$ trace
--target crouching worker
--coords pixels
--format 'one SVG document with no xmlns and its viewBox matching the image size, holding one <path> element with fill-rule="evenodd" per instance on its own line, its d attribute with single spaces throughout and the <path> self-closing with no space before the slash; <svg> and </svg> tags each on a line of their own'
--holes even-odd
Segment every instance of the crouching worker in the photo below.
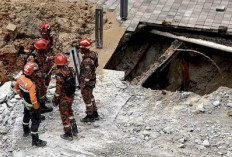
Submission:
<svg viewBox="0 0 232 157">
<path fill-rule="evenodd" d="M 63 125 L 63 127 L 65 134 L 61 135 L 60 137 L 66 140 L 73 140 L 73 136 L 77 136 L 78 131 L 75 119 L 73 114 L 72 105 L 74 99 L 75 87 L 76 87 L 75 82 L 75 74 L 73 69 L 69 67 L 68 68 L 68 64 L 67 57 L 60 53 L 58 54 L 57 54 L 55 58 L 55 62 L 57 66 L 56 81 L 56 91 L 54 97 L 52 101 L 54 106 L 59 106 L 60 114 Z"/>
<path fill-rule="evenodd" d="M 32 146 L 37 146 L 41 147 L 45 146 L 48 142 L 39 139 L 38 133 L 38 129 L 40 124 L 41 119 L 40 106 L 38 102 L 38 95 L 36 91 L 36 86 L 33 80 L 34 75 L 35 75 L 38 70 L 38 66 L 36 63 L 28 62 L 24 67 L 24 74 L 20 76 L 18 80 L 16 81 L 15 88 L 17 92 L 23 100 L 24 106 L 23 128 L 24 133 L 24 137 L 28 136 L 31 131 L 32 141 Z M 29 127 L 29 122 L 31 119 L 31 130 Z"/>
</svg>

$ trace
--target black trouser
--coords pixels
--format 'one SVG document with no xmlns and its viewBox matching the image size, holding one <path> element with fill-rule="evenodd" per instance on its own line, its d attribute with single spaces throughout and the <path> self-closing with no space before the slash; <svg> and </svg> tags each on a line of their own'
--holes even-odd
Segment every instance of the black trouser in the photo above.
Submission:
<svg viewBox="0 0 232 157">
<path fill-rule="evenodd" d="M 38 140 L 38 129 L 40 124 L 40 120 L 37 119 L 35 113 L 34 113 L 32 108 L 32 110 L 28 110 L 25 106 L 24 108 L 24 114 L 23 121 L 23 125 L 26 125 L 29 124 L 29 121 L 31 120 L 31 129 L 32 141 L 34 141 Z M 29 129 L 29 125 L 28 125 L 28 127 Z"/>
</svg>

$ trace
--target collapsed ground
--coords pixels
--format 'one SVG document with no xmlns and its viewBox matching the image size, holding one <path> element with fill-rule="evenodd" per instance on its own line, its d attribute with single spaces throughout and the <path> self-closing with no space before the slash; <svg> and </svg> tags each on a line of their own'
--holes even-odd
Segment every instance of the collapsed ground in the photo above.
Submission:
<svg viewBox="0 0 232 157">
<path fill-rule="evenodd" d="M 79 91 L 76 92 L 75 102 L 73 106 L 80 133 L 78 137 L 71 142 L 67 142 L 58 136 L 63 133 L 59 110 L 55 107 L 54 112 L 45 114 L 46 120 L 42 122 L 39 130 L 41 139 L 48 141 L 48 146 L 41 148 L 31 147 L 31 138 L 22 138 L 22 114 L 23 106 L 19 97 L 10 91 L 10 82 L 8 82 L 7 90 L 2 90 L 1 94 L 10 92 L 6 99 L 0 103 L 0 156 L 46 156 L 50 157 L 57 156 L 144 156 L 170 157 L 177 156 L 191 156 L 195 157 L 204 156 L 214 157 L 223 156 L 232 156 L 232 149 L 231 118 L 227 116 L 227 112 L 232 106 L 232 90 L 226 87 L 222 87 L 210 94 L 201 96 L 191 92 L 174 92 L 146 89 L 123 80 L 124 76 L 123 72 L 107 70 L 103 70 L 102 74 L 98 74 L 96 88 L 94 92 L 101 118 L 100 121 L 89 124 L 80 123 L 79 121 L 85 114 L 84 112 L 85 108 Z M 165 39 L 166 40 L 160 40 L 159 49 L 153 48 L 157 52 L 161 52 L 170 46 L 163 41 L 174 41 Z M 55 90 L 54 77 L 49 88 L 48 96 L 51 100 Z M 131 48 L 137 54 L 142 47 L 137 46 Z M 23 1 L 20 5 L 35 6 L 31 3 L 23 3 L 31 1 Z M 128 67 L 133 66 L 134 62 L 128 55 L 129 63 Z M 65 29 L 64 33 L 67 38 L 72 34 Z M 61 4 L 50 3 L 50 7 L 56 7 L 61 5 Z M 9 43 L 21 40 L 16 38 L 16 40 L 11 39 Z M 67 49 L 61 49 L 65 52 L 68 51 L 69 47 L 67 42 Z M 203 63 L 211 64 L 207 60 L 203 59 Z M 23 37 L 21 41 L 32 39 Z M 212 74 L 218 75 L 217 70 L 213 69 L 215 73 Z M 54 49 L 64 48 L 61 45 Z M 41 4 L 45 9 L 48 5 Z M 13 2 L 19 3 L 19 0 L 14 0 Z M 8 6 L 15 5 L 8 2 Z M 36 27 L 39 28 L 41 20 Z M 63 2 L 61 7 L 66 6 Z M 33 31 L 38 31 L 33 27 Z M 60 44 L 65 44 L 59 40 Z M 121 48 L 125 50 L 126 46 Z M 117 60 L 124 61 L 119 58 Z M 141 72 L 141 68 L 137 69 Z M 9 62 L 4 61 L 4 64 Z M 214 66 L 208 65 L 212 68 Z M 69 17 L 68 20 L 72 21 Z M 23 18 L 27 18 L 28 15 Z"/>
<path fill-rule="evenodd" d="M 141 84 L 147 88 L 174 91 L 190 91 L 201 95 L 208 94 L 216 90 L 221 86 L 232 87 L 230 83 L 232 79 L 231 73 L 232 69 L 231 62 L 231 53 L 226 52 L 190 43 L 183 42 L 169 38 L 153 34 L 151 31 L 153 29 L 146 27 L 139 30 L 135 33 L 125 34 L 121 41 L 120 45 L 106 65 L 106 68 L 115 70 L 126 71 L 125 79 L 137 84 Z M 218 35 L 214 34 L 210 38 L 207 36 L 188 33 L 173 32 L 172 33 L 182 36 L 192 37 L 198 39 L 211 39 L 212 42 L 228 45 L 232 42 L 230 39 L 226 40 Z M 167 63 L 163 64 L 169 54 L 175 54 Z M 176 51 L 172 49 L 181 49 L 184 51 Z M 159 67 L 156 69 L 153 67 Z"/>
</svg>

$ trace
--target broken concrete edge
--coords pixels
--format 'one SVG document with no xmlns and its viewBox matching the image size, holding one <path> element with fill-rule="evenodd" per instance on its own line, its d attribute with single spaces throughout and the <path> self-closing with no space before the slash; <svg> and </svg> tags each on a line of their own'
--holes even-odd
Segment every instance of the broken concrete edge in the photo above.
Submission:
<svg viewBox="0 0 232 157">
<path fill-rule="evenodd" d="M 9 99 L 13 98 L 16 93 L 13 88 L 13 82 L 11 81 L 7 81 L 9 82 L 5 82 L 0 88 L 0 94 L 1 92 L 0 99 L 0 104 L 4 103 Z"/>
<path fill-rule="evenodd" d="M 207 33 L 211 33 L 219 35 L 231 36 L 232 34 L 232 32 L 228 31 L 224 32 L 221 33 L 220 31 L 220 27 L 227 27 L 222 25 L 221 25 L 217 27 L 207 28 L 191 27 L 186 26 L 172 25 L 164 25 L 156 23 L 152 23 L 140 21 L 139 24 L 139 25 L 144 24 L 144 25 L 153 27 L 157 28 L 161 28 L 165 30 L 172 29 L 174 29 L 178 31 L 183 31 L 181 30 L 188 31 L 200 32 Z"/>
</svg>

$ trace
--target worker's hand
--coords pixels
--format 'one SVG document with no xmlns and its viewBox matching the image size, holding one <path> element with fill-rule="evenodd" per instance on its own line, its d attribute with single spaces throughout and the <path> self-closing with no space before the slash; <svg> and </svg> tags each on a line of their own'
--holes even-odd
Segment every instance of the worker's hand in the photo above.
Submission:
<svg viewBox="0 0 232 157">
<path fill-rule="evenodd" d="M 35 118 L 40 121 L 41 119 L 41 110 L 39 109 L 34 109 Z"/>
<path fill-rule="evenodd" d="M 86 85 L 84 84 L 86 83 L 81 83 L 80 88 L 83 89 L 84 89 Z"/>
<path fill-rule="evenodd" d="M 21 92 L 19 92 L 18 94 L 22 99 L 23 97 L 23 96 Z"/>
<path fill-rule="evenodd" d="M 77 47 L 75 48 L 79 49 L 79 40 L 75 40 L 71 42 L 71 47 Z"/>
<path fill-rule="evenodd" d="M 49 76 L 45 73 L 43 73 L 42 76 L 43 79 L 45 79 Z"/>
</svg>

